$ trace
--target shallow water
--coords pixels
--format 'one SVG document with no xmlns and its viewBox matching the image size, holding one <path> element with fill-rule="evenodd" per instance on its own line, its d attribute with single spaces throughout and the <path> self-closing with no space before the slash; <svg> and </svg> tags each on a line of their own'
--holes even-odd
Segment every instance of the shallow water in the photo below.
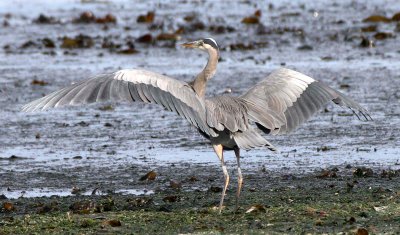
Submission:
<svg viewBox="0 0 400 235">
<path fill-rule="evenodd" d="M 26 198 L 39 197 L 46 197 L 57 196 L 61 197 L 66 196 L 70 196 L 75 195 L 71 191 L 71 189 L 65 189 L 39 188 L 35 188 L 31 190 L 21 190 L 11 191 L 1 190 L 0 195 L 4 195 L 10 199 Z M 133 189 L 120 189 L 113 192 L 114 194 L 129 195 L 135 195 L 140 196 L 153 194 L 155 191 L 143 189 L 141 190 Z M 97 190 L 95 194 L 92 193 L 92 191 L 85 191 L 78 194 L 80 195 L 87 195 L 85 196 L 94 195 L 106 195 L 110 192 L 104 192 Z"/>
</svg>

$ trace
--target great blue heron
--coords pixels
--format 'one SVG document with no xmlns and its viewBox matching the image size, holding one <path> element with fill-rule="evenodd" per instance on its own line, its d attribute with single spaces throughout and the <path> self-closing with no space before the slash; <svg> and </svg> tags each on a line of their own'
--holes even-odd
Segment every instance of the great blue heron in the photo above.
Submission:
<svg viewBox="0 0 400 235">
<path fill-rule="evenodd" d="M 274 152 L 276 148 L 263 137 L 259 131 L 272 135 L 288 133 L 307 120 L 327 103 L 331 101 L 338 105 L 350 108 L 359 119 L 372 120 L 367 111 L 357 103 L 336 90 L 301 73 L 285 68 L 280 68 L 275 71 L 239 97 L 224 95 L 205 99 L 206 84 L 214 75 L 216 71 L 219 57 L 219 47 L 215 40 L 211 38 L 199 40 L 182 44 L 185 48 L 197 48 L 208 53 L 208 63 L 190 84 L 156 73 L 144 70 L 132 69 L 121 70 L 113 73 L 101 74 L 59 90 L 23 106 L 23 111 L 33 111 L 66 105 L 84 104 L 102 101 L 120 101 L 154 103 L 159 104 L 185 118 L 206 138 L 210 141 L 216 154 L 220 160 L 225 180 L 218 211 L 221 212 L 226 191 L 229 181 L 229 176 L 224 160 L 223 150 L 234 150 L 237 159 L 238 185 L 236 196 L 236 209 L 237 207 L 243 181 L 240 165 L 240 149 L 248 149 L 265 146 Z"/>
</svg>

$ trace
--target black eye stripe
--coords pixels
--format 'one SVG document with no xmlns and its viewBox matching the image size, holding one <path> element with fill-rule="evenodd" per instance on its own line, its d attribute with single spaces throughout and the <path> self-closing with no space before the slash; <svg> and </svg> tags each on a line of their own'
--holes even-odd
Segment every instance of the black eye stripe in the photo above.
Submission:
<svg viewBox="0 0 400 235">
<path fill-rule="evenodd" d="M 212 40 L 207 38 L 208 39 L 203 39 L 203 41 L 204 43 L 209 45 L 216 49 L 218 49 L 218 45 Z"/>
</svg>

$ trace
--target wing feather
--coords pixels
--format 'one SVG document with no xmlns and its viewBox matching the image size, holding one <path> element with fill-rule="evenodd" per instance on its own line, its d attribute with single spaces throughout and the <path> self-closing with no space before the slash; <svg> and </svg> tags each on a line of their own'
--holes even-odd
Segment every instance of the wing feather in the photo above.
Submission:
<svg viewBox="0 0 400 235">
<path fill-rule="evenodd" d="M 122 101 L 152 103 L 159 104 L 170 111 L 173 111 L 182 116 L 205 133 L 211 136 L 217 136 L 213 129 L 206 124 L 206 116 L 205 101 L 199 97 L 188 84 L 163 75 L 148 71 L 142 70 L 122 70 L 112 73 L 99 75 L 84 81 L 69 86 L 25 105 L 22 109 L 27 112 L 48 109 L 46 108 L 57 107 L 67 105 L 77 105 L 105 101 Z"/>
<path fill-rule="evenodd" d="M 232 132 L 242 131 L 246 131 L 248 127 L 248 109 L 245 101 L 237 97 L 227 96 L 218 96 L 206 100 L 207 120 L 207 124 L 211 127 L 219 131 L 222 131 L 226 129 Z"/>
<path fill-rule="evenodd" d="M 233 137 L 235 141 L 239 148 L 247 150 L 258 147 L 262 147 L 265 146 L 272 151 L 276 151 L 277 150 L 270 142 L 265 139 L 255 130 L 250 127 L 245 131 L 243 132 L 237 132 L 233 134 Z"/>
<path fill-rule="evenodd" d="M 261 121 L 261 118 L 250 115 L 251 119 L 269 130 L 273 134 L 290 132 L 303 123 L 330 101 L 341 106 L 351 109 L 358 117 L 362 117 L 366 120 L 372 120 L 367 110 L 343 94 L 331 88 L 326 85 L 298 72 L 289 69 L 281 68 L 272 73 L 266 78 L 239 97 L 263 109 L 265 113 L 269 113 L 274 112 L 275 114 Z M 285 120 L 284 122 L 273 122 L 272 119 L 276 119 Z"/>
<path fill-rule="evenodd" d="M 132 100 L 135 102 L 142 102 L 142 101 L 139 95 L 137 90 L 137 86 L 134 86 L 136 85 L 132 83 L 128 83 L 128 87 L 131 95 Z M 96 101 L 98 101 L 97 99 Z"/>
<path fill-rule="evenodd" d="M 101 84 L 99 88 L 98 95 L 96 99 L 97 102 L 103 102 L 109 100 L 109 92 L 108 87 L 109 89 L 109 84 L 112 80 L 113 79 L 108 79 L 101 83 Z M 70 95 L 63 97 L 63 102 L 54 107 L 65 105 L 72 104 L 68 102 L 72 99 L 71 98 Z M 78 87 L 74 87 L 73 90 L 77 88 L 80 88 Z M 76 102 L 75 104 L 77 104 Z"/>
</svg>

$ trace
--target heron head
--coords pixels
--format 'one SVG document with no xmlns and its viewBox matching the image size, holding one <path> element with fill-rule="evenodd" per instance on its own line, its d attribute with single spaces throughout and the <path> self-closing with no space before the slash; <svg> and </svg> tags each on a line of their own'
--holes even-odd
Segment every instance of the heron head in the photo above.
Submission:
<svg viewBox="0 0 400 235">
<path fill-rule="evenodd" d="M 218 45 L 214 39 L 210 38 L 204 38 L 206 39 L 196 40 L 198 41 L 189 42 L 181 44 L 183 47 L 188 48 L 197 48 L 201 50 L 208 51 L 213 50 L 219 52 L 219 48 Z"/>
</svg>

